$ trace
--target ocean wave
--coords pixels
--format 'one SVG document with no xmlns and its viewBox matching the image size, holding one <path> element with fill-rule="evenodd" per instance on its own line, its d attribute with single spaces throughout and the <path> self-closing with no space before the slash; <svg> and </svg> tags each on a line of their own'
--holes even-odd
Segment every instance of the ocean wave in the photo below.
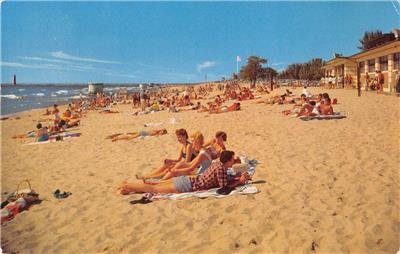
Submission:
<svg viewBox="0 0 400 254">
<path fill-rule="evenodd" d="M 22 89 L 18 89 L 18 91 L 25 91 L 25 89 L 21 88 Z"/>
<path fill-rule="evenodd" d="M 14 95 L 15 94 L 8 94 L 4 95 L 1 95 L 2 98 L 15 99 L 21 99 L 22 97 Z"/>
<path fill-rule="evenodd" d="M 37 93 L 32 95 L 36 96 L 41 97 L 46 95 L 43 93 Z"/>
<path fill-rule="evenodd" d="M 61 95 L 62 94 L 68 94 L 68 91 L 66 90 L 60 90 L 54 93 Z"/>
<path fill-rule="evenodd" d="M 83 95 L 75 95 L 68 98 L 72 99 L 76 99 L 85 98 L 89 98 L 87 96 Z"/>
</svg>

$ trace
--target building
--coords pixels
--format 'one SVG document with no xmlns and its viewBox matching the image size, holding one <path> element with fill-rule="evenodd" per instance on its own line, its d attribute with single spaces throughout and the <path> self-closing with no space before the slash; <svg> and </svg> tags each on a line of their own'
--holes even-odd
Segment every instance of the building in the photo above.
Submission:
<svg viewBox="0 0 400 254">
<path fill-rule="evenodd" d="M 102 93 L 103 91 L 103 83 L 89 83 L 88 86 L 88 92 L 89 94 L 93 94 Z"/>
<path fill-rule="evenodd" d="M 396 71 L 400 71 L 400 41 L 399 34 L 395 32 L 395 36 L 394 40 L 384 43 L 372 48 L 350 56 L 346 57 L 336 54 L 334 58 L 326 62 L 323 68 L 325 71 L 325 77 L 335 77 L 340 82 L 336 85 L 339 87 L 344 87 L 344 78 L 351 75 L 352 81 L 351 87 L 356 87 L 359 76 L 361 88 L 366 86 L 366 81 L 365 77 L 367 72 L 371 80 L 375 79 L 376 71 L 381 71 L 384 76 L 384 83 L 383 90 L 387 92 L 395 92 L 395 83 Z"/>
</svg>

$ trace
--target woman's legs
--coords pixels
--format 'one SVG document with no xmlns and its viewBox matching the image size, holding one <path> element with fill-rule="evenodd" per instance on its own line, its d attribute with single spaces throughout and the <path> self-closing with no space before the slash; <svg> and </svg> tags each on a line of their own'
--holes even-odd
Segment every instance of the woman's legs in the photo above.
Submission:
<svg viewBox="0 0 400 254">
<path fill-rule="evenodd" d="M 106 139 L 113 139 L 118 136 L 124 134 L 122 133 L 116 133 L 118 134 L 113 134 L 106 137 Z"/>
<path fill-rule="evenodd" d="M 148 192 L 153 193 L 177 193 L 174 183 L 171 180 L 169 181 L 162 182 L 158 184 L 153 184 L 137 183 L 139 184 L 131 183 L 123 183 L 118 189 L 118 193 L 119 193 L 123 195 L 127 195 L 133 193 L 144 193 Z"/>
<path fill-rule="evenodd" d="M 176 164 L 170 163 L 172 164 L 168 164 L 164 163 L 164 165 L 158 169 L 154 171 L 149 174 L 144 176 L 140 176 L 136 175 L 136 178 L 139 179 L 157 178 L 163 177 L 169 170 L 169 169 L 173 168 Z"/>
<path fill-rule="evenodd" d="M 114 142 L 118 140 L 129 140 L 134 139 L 140 136 L 138 133 L 131 133 L 127 134 L 124 134 L 117 136 L 113 138 L 112 139 L 113 143 Z"/>
</svg>

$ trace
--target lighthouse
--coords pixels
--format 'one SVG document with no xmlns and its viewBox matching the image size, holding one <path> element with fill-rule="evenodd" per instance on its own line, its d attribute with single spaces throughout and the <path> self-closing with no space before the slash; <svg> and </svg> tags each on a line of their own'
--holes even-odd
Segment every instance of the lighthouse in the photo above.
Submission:
<svg viewBox="0 0 400 254">
<path fill-rule="evenodd" d="M 13 75 L 12 84 L 15 85 L 16 85 L 16 75 L 15 74 Z"/>
</svg>

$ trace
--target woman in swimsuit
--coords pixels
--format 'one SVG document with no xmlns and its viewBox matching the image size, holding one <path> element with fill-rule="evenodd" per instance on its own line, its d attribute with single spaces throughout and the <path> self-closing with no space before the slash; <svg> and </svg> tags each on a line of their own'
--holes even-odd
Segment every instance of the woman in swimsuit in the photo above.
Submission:
<svg viewBox="0 0 400 254">
<path fill-rule="evenodd" d="M 211 165 L 212 159 L 212 153 L 211 148 L 203 149 L 204 141 L 204 137 L 201 132 L 197 132 L 192 135 L 193 141 L 193 147 L 195 151 L 199 151 L 199 153 L 194 160 L 189 163 L 185 162 L 179 162 L 165 174 L 162 180 L 166 180 L 178 176 L 194 174 L 201 174 Z"/>
<path fill-rule="evenodd" d="M 36 137 L 37 141 L 38 142 L 43 142 L 49 140 L 49 136 L 47 127 L 43 127 L 41 123 L 40 123 L 36 126 L 38 130 L 37 133 Z"/>
<path fill-rule="evenodd" d="M 218 131 L 215 135 L 215 138 L 204 144 L 204 147 L 206 147 L 210 148 L 211 154 L 211 156 L 213 160 L 219 158 L 222 151 L 226 150 L 225 143 L 227 139 L 227 135 L 226 133 L 222 131 Z"/>
<path fill-rule="evenodd" d="M 168 170 L 172 168 L 178 163 L 182 161 L 185 162 L 189 163 L 195 158 L 197 154 L 194 150 L 192 145 L 188 140 L 188 135 L 186 130 L 184 129 L 179 129 L 175 132 L 178 142 L 182 145 L 180 151 L 179 156 L 176 160 L 170 159 L 165 159 L 163 165 L 158 169 L 145 176 L 140 176 L 136 175 L 137 180 L 138 179 L 143 179 L 144 181 L 149 178 L 156 178 L 164 176 L 168 171 Z"/>
<path fill-rule="evenodd" d="M 154 136 L 158 136 L 162 135 L 167 134 L 167 130 L 165 129 L 159 129 L 161 130 L 144 131 L 128 133 L 120 133 L 111 135 L 106 137 L 106 139 L 112 139 L 113 143 L 114 142 L 118 140 L 129 140 L 134 139 L 139 137 Z"/>
<path fill-rule="evenodd" d="M 228 106 L 224 106 L 220 108 L 212 109 L 209 110 L 209 113 L 212 114 L 224 113 L 232 111 L 236 111 L 240 110 L 240 103 L 238 102 L 233 103 L 232 105 Z"/>
</svg>

